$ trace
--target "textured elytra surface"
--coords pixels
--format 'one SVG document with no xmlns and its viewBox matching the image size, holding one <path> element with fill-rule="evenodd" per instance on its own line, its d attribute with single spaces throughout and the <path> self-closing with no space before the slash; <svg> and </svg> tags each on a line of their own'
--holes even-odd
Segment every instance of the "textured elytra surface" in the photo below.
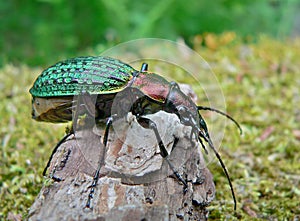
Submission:
<svg viewBox="0 0 300 221">
<path fill-rule="evenodd" d="M 136 70 L 129 65 L 113 58 L 100 56 L 98 57 L 79 57 L 59 62 L 43 71 L 39 77 L 36 80 L 33 86 L 30 90 L 31 96 L 41 97 L 62 96 L 77 95 L 82 92 L 87 92 L 91 94 L 106 93 L 113 91 L 117 91 L 124 87 L 132 77 L 132 73 Z"/>
</svg>

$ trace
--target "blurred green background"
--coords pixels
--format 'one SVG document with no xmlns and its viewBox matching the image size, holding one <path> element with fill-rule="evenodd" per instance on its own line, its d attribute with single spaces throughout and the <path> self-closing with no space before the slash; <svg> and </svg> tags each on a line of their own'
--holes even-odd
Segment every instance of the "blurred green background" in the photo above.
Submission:
<svg viewBox="0 0 300 221">
<path fill-rule="evenodd" d="M 65 0 L 31 0 L 27 1 L 12 0 L 0 2 L 0 18 L 1 22 L 0 29 L 0 46 L 1 56 L 0 65 L 9 62 L 20 62 L 32 65 L 48 64 L 59 60 L 63 57 L 71 57 L 88 53 L 87 49 L 97 49 L 101 51 L 110 46 L 128 40 L 145 37 L 154 37 L 175 40 L 181 36 L 189 45 L 193 46 L 193 37 L 198 34 L 202 34 L 206 32 L 221 33 L 225 31 L 233 31 L 246 40 L 253 40 L 257 34 L 264 33 L 277 38 L 287 37 L 295 34 L 297 22 L 296 12 L 300 6 L 299 0 L 223 0 L 205 1 L 189 0 L 181 1 L 171 0 L 155 1 L 147 0 L 143 1 L 127 0 L 108 1 L 104 0 L 79 0 L 75 1 Z"/>
<path fill-rule="evenodd" d="M 300 113 L 299 109 L 300 95 L 300 37 L 300 0 L 189 0 L 181 1 L 169 0 L 153 1 L 147 0 L 143 1 L 123 0 L 115 1 L 99 0 L 79 1 L 63 0 L 26 0 L 0 1 L 0 146 L 0 220 L 25 220 L 29 209 L 46 179 L 42 177 L 42 172 L 53 148 L 63 135 L 66 125 L 60 125 L 36 122 L 31 119 L 31 98 L 28 91 L 37 76 L 47 67 L 61 60 L 72 57 L 86 55 L 97 55 L 119 43 L 138 38 L 151 37 L 168 39 L 185 43 L 197 52 L 208 62 L 215 73 L 226 99 L 227 110 L 242 126 L 244 134 L 241 138 L 231 123 L 227 125 L 220 153 L 230 173 L 238 200 L 238 210 L 234 214 L 231 204 L 232 200 L 224 174 L 218 164 L 210 164 L 209 168 L 214 176 L 217 192 L 216 199 L 208 208 L 210 212 L 209 216 L 211 220 L 300 220 L 300 150 Z M 203 101 L 204 94 L 198 93 L 202 105 L 209 105 Z M 186 81 L 199 93 L 196 83 Z M 169 72 L 180 75 L 176 70 L 165 70 Z"/>
</svg>

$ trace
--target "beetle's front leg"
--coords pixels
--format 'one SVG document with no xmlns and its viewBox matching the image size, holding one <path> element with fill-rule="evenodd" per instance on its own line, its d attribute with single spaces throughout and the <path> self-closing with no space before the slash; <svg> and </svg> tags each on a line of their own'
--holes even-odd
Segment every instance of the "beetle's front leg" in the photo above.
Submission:
<svg viewBox="0 0 300 221">
<path fill-rule="evenodd" d="M 160 150 L 160 155 L 166 160 L 170 167 L 177 179 L 183 183 L 184 187 L 184 192 L 186 192 L 188 186 L 186 182 L 178 172 L 175 168 L 173 164 L 170 162 L 168 157 L 169 155 L 165 146 L 158 131 L 157 126 L 155 122 L 148 118 L 142 117 L 137 117 L 137 120 L 139 124 L 143 127 L 147 129 L 151 129 L 154 131 Z M 175 142 L 172 148 L 172 149 L 175 148 L 176 144 Z"/>
</svg>

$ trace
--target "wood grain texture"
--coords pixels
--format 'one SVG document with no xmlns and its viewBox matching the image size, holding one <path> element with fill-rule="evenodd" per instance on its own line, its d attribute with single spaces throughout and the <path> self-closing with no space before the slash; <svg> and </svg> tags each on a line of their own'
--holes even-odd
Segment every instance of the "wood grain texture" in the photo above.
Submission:
<svg viewBox="0 0 300 221">
<path fill-rule="evenodd" d="M 91 125 L 86 125 L 80 129 L 64 143 L 60 146 L 53 158 L 49 170 L 51 175 L 62 180 L 58 182 L 53 182 L 49 185 L 43 187 L 32 206 L 29 213 L 29 220 L 206 220 L 208 215 L 206 208 L 215 197 L 215 187 L 211 173 L 206 167 L 202 153 L 201 148 L 195 140 L 190 141 L 190 128 L 182 125 L 176 115 L 161 111 L 153 115 L 148 115 L 158 126 L 159 133 L 170 154 L 169 159 L 177 170 L 188 183 L 188 190 L 184 193 L 183 186 L 174 176 L 166 161 L 160 155 L 155 136 L 152 130 L 143 128 L 135 121 L 135 117 L 129 114 L 124 122 L 115 122 L 109 136 L 108 148 L 104 148 L 101 141 L 105 130 Z M 102 161 L 101 174 L 92 201 L 92 209 L 85 208 L 86 202 L 95 171 L 99 161 Z M 178 140 L 177 145 L 173 149 L 174 139 Z"/>
</svg>

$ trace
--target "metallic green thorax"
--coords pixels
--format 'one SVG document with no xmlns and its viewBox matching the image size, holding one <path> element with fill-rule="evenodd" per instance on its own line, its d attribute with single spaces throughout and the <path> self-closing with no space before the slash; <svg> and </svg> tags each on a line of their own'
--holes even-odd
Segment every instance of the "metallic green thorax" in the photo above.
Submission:
<svg viewBox="0 0 300 221">
<path fill-rule="evenodd" d="M 107 57 L 100 57 L 78 57 L 60 62 L 44 70 L 40 76 L 36 80 L 33 86 L 30 90 L 30 93 L 35 97 L 47 97 L 66 96 L 77 95 L 82 92 L 87 92 L 90 94 L 101 94 L 117 92 L 124 88 L 132 77 L 132 73 L 136 70 L 129 65 L 124 63 L 119 60 Z"/>
</svg>

